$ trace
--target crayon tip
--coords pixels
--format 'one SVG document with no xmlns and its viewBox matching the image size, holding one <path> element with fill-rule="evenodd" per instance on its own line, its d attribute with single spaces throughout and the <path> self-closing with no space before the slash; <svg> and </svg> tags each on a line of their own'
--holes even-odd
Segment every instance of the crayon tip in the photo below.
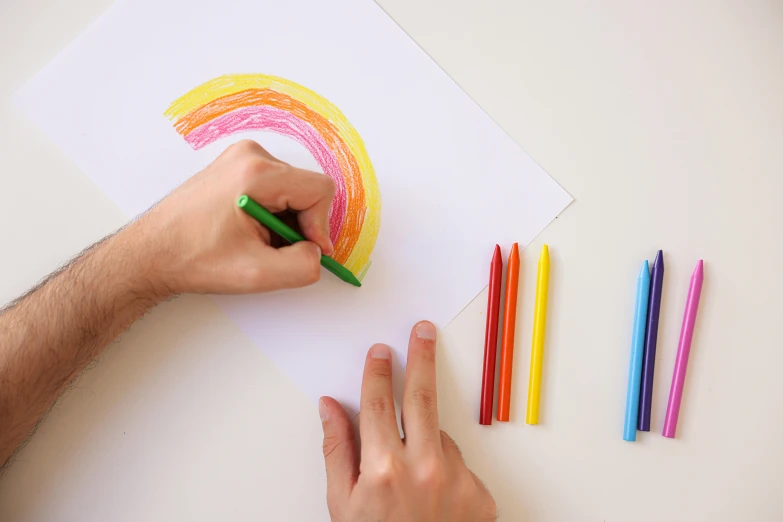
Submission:
<svg viewBox="0 0 783 522">
<path fill-rule="evenodd" d="M 550 258 L 549 254 L 548 245 L 544 244 L 538 262 L 538 267 L 539 271 L 543 270 L 547 273 L 549 270 L 550 262 Z"/>
<path fill-rule="evenodd" d="M 703 260 L 699 260 L 692 276 L 692 277 L 697 278 L 703 278 Z"/>
<path fill-rule="evenodd" d="M 639 278 L 648 277 L 649 277 L 649 262 L 646 260 L 643 261 L 642 267 L 640 271 Z"/>
<path fill-rule="evenodd" d="M 499 245 L 496 244 L 493 255 L 491 263 L 493 264 L 497 262 L 502 262 L 501 259 L 501 251 Z"/>
<path fill-rule="evenodd" d="M 663 257 L 663 253 L 662 250 L 658 250 L 652 266 L 654 270 L 655 269 L 658 268 L 663 269 L 664 265 Z"/>
<path fill-rule="evenodd" d="M 520 263 L 519 249 L 517 243 L 514 243 L 509 254 L 508 259 L 508 263 L 509 271 L 513 267 L 518 267 Z"/>
</svg>

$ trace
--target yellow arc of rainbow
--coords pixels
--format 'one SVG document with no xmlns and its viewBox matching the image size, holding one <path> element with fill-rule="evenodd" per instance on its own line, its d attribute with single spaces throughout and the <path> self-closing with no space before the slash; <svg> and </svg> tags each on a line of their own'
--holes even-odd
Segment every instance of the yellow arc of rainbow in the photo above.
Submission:
<svg viewBox="0 0 783 522">
<path fill-rule="evenodd" d="M 330 235 L 335 247 L 334 258 L 361 279 L 369 267 L 371 254 L 379 234 L 381 202 L 379 189 L 372 164 L 360 135 L 339 109 L 324 97 L 301 85 L 281 77 L 259 74 L 222 75 L 202 84 L 175 100 L 164 113 L 174 124 L 175 129 L 196 150 L 224 137 L 241 132 L 256 131 L 276 132 L 296 140 L 311 153 L 327 175 L 335 181 L 336 193 L 330 212 Z"/>
</svg>

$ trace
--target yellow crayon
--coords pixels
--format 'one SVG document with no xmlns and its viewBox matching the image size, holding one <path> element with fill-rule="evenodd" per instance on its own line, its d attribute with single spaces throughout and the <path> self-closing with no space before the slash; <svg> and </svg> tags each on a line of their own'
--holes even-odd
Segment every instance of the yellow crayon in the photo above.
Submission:
<svg viewBox="0 0 783 522">
<path fill-rule="evenodd" d="M 538 420 L 542 373 L 548 290 L 550 263 L 548 246 L 544 244 L 539 260 L 538 267 L 532 345 L 526 419 L 526 424 L 538 424 Z"/>
</svg>

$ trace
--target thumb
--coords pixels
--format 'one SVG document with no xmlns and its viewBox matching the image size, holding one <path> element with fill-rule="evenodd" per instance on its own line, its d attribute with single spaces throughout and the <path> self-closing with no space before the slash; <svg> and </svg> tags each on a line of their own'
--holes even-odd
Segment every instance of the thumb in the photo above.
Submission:
<svg viewBox="0 0 783 522">
<path fill-rule="evenodd" d="M 319 402 L 319 410 L 324 434 L 323 447 L 327 479 L 327 501 L 330 511 L 333 515 L 337 513 L 348 499 L 358 478 L 359 468 L 359 459 L 356 445 L 354 429 L 347 414 L 340 404 L 334 399 L 329 397 L 322 397 Z"/>
<path fill-rule="evenodd" d="M 307 286 L 316 282 L 320 279 L 321 273 L 320 261 L 321 257 L 321 249 L 315 244 L 308 241 L 302 241 L 292 245 L 279 248 L 274 248 L 267 245 L 262 245 L 263 252 L 259 255 L 253 256 L 257 277 L 255 286 L 257 291 L 267 291 Z"/>
</svg>

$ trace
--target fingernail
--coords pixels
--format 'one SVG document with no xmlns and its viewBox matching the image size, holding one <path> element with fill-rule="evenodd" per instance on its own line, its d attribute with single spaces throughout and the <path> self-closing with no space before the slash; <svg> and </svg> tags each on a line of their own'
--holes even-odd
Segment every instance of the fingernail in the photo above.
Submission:
<svg viewBox="0 0 783 522">
<path fill-rule="evenodd" d="M 322 399 L 319 399 L 319 406 L 318 406 L 320 418 L 322 422 L 324 422 L 328 420 L 329 414 L 328 409 L 325 403 Z"/>
<path fill-rule="evenodd" d="M 391 351 L 389 346 L 382 344 L 378 344 L 373 347 L 371 351 L 371 357 L 377 359 L 391 359 Z"/>
<path fill-rule="evenodd" d="M 427 321 L 419 323 L 416 327 L 416 334 L 419 339 L 435 341 L 436 337 L 436 330 L 433 324 Z"/>
</svg>

